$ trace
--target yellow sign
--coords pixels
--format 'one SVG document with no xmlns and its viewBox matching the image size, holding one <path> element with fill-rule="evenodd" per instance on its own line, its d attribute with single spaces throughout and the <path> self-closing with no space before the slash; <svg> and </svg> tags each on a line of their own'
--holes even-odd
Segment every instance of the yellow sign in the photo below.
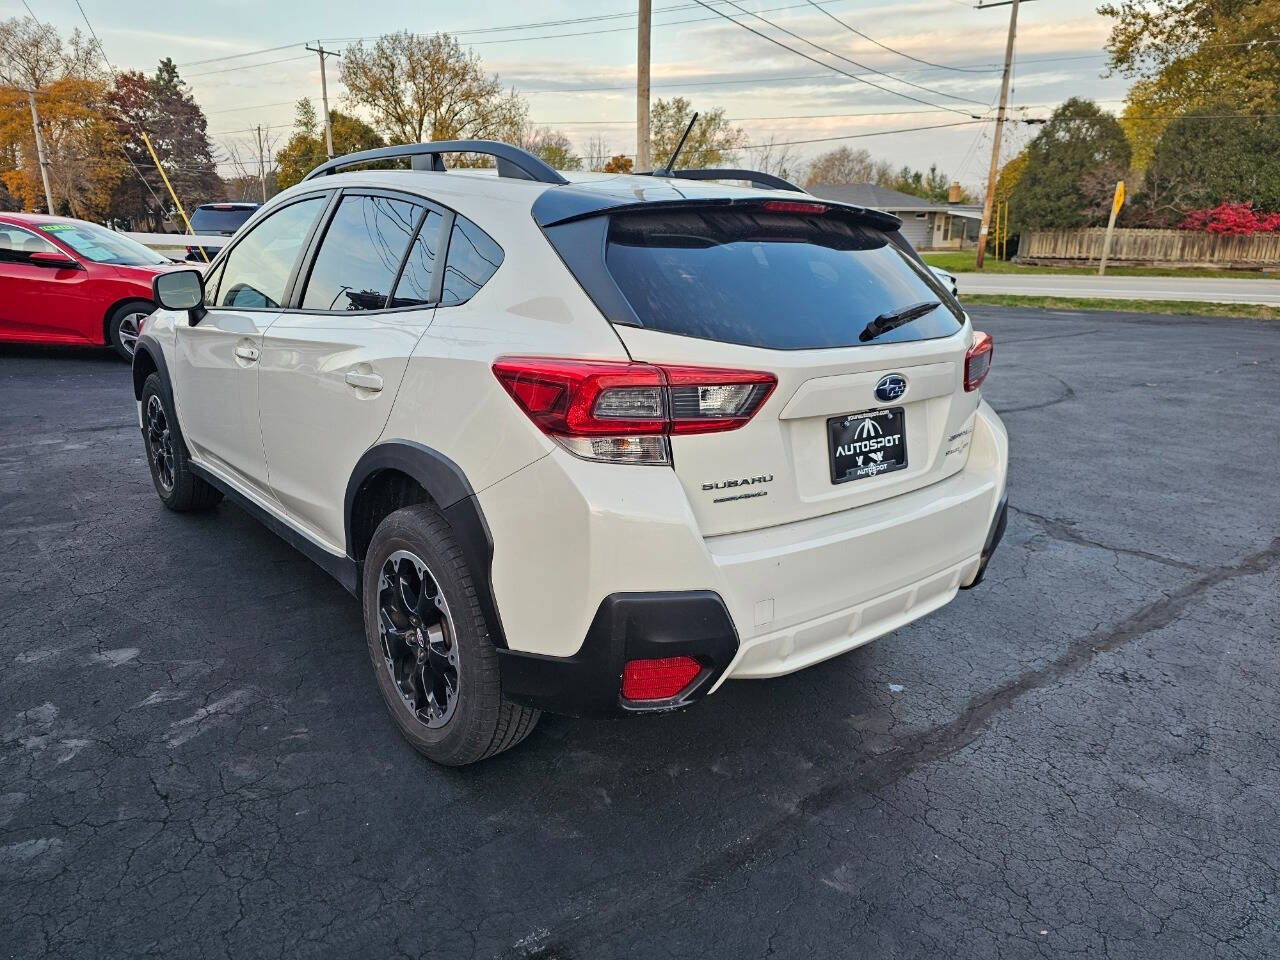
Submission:
<svg viewBox="0 0 1280 960">
<path fill-rule="evenodd" d="M 1113 216 L 1118 214 L 1125 201 L 1125 185 L 1123 180 L 1117 182 L 1113 203 Z"/>
</svg>

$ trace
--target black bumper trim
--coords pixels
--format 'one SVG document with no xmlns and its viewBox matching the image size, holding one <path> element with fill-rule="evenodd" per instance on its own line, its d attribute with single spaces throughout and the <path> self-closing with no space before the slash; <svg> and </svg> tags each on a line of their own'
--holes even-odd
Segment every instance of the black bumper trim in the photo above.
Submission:
<svg viewBox="0 0 1280 960">
<path fill-rule="evenodd" d="M 1002 495 L 993 518 L 981 556 L 981 560 L 978 572 L 973 582 L 960 589 L 971 589 L 979 585 L 983 581 L 990 558 L 1001 541 L 1006 530 L 1007 519 L 1008 495 L 1006 491 Z"/>
<path fill-rule="evenodd" d="M 503 693 L 512 700 L 550 712 L 575 716 L 662 712 L 683 708 L 704 696 L 736 656 L 740 641 L 721 596 L 711 591 L 615 593 L 602 600 L 579 652 L 569 657 L 554 657 L 499 648 Z M 704 666 L 702 671 L 678 697 L 662 701 L 631 702 L 621 698 L 621 676 L 626 660 L 672 657 L 693 656 Z"/>
</svg>

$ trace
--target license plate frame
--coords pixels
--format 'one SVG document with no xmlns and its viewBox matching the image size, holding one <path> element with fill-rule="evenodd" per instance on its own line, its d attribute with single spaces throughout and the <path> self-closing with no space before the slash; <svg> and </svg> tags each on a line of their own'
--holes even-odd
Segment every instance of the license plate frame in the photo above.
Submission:
<svg viewBox="0 0 1280 960">
<path fill-rule="evenodd" d="M 908 466 L 905 410 L 902 406 L 863 411 L 829 418 L 827 422 L 828 460 L 832 485 L 836 485 L 904 470 Z"/>
</svg>

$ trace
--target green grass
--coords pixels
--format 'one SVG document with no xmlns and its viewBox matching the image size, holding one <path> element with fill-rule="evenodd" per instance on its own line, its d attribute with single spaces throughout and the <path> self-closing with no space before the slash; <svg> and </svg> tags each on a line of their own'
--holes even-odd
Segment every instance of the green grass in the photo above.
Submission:
<svg viewBox="0 0 1280 960">
<path fill-rule="evenodd" d="M 1193 268 L 1140 267 L 1108 267 L 1107 276 L 1157 276 L 1211 278 L 1264 278 L 1278 276 L 1274 273 L 1266 274 L 1259 270 L 1221 270 Z M 984 264 L 984 273 L 1001 274 L 1049 274 L 1096 275 L 1097 267 L 1062 266 L 1058 267 L 1022 265 L 988 256 Z M 976 252 L 972 251 L 956 251 L 952 252 L 930 252 L 921 254 L 927 263 L 948 271 L 958 273 L 975 271 Z"/>
<path fill-rule="evenodd" d="M 1032 308 L 1049 310 L 1104 311 L 1212 317 L 1238 317 L 1280 321 L 1280 308 L 1263 305 L 1178 301 L 1129 300 L 1102 298 L 1074 298 L 981 294 L 961 294 L 961 301 L 965 306 L 982 305 Z"/>
</svg>

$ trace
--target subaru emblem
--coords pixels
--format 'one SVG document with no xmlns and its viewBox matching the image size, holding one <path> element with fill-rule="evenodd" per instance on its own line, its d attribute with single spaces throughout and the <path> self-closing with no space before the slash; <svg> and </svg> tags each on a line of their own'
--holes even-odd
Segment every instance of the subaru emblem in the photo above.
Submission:
<svg viewBox="0 0 1280 960">
<path fill-rule="evenodd" d="M 907 380 L 901 375 L 896 373 L 887 375 L 881 378 L 876 385 L 874 392 L 877 399 L 883 402 L 892 402 L 902 397 L 907 390 Z"/>
</svg>

